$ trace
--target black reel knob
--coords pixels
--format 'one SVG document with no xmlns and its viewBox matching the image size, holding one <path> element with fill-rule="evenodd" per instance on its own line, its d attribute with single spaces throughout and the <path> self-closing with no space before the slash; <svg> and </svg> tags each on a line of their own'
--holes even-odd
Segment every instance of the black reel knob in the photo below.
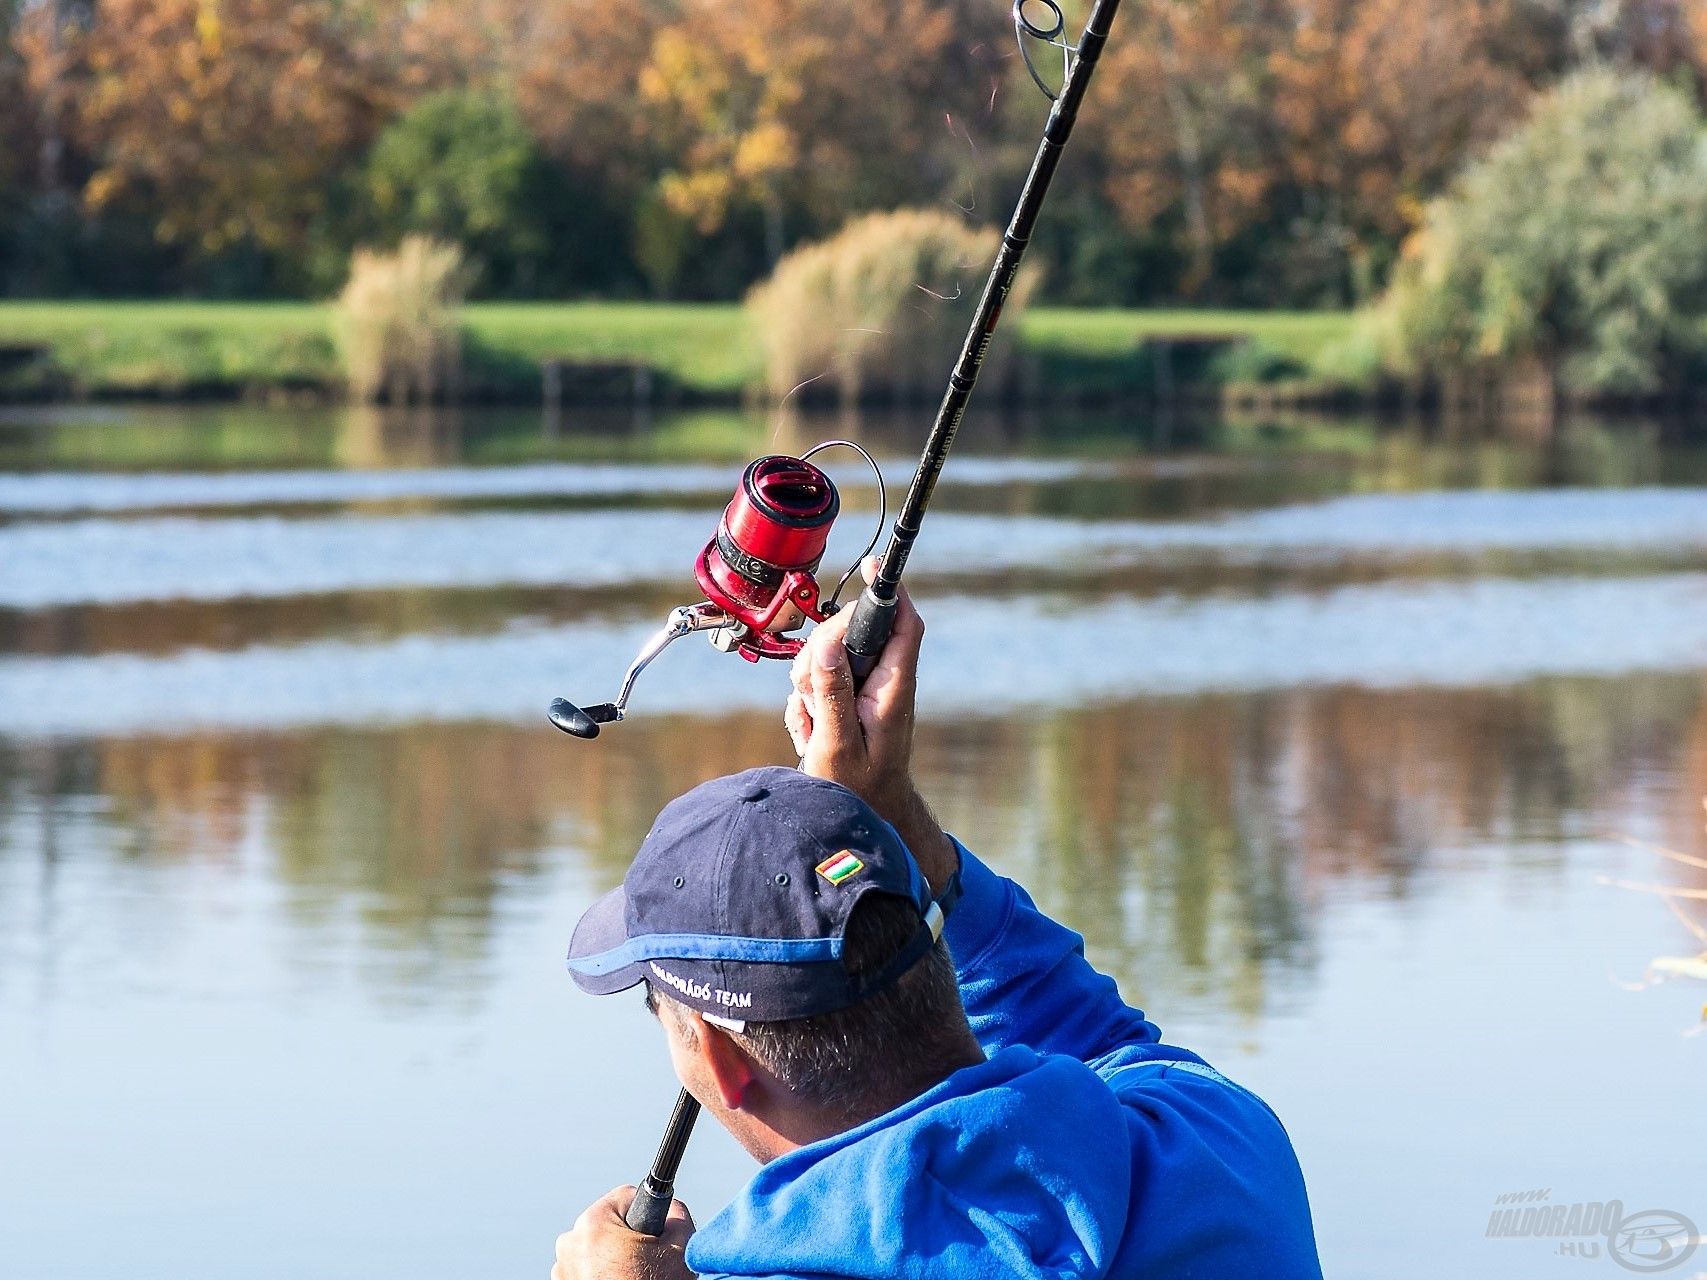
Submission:
<svg viewBox="0 0 1707 1280">
<path fill-rule="evenodd" d="M 553 725 L 567 734 L 590 741 L 598 736 L 600 724 L 616 722 L 620 717 L 620 713 L 613 703 L 599 704 L 583 709 L 561 697 L 553 700 L 548 710 L 548 717 Z"/>
</svg>

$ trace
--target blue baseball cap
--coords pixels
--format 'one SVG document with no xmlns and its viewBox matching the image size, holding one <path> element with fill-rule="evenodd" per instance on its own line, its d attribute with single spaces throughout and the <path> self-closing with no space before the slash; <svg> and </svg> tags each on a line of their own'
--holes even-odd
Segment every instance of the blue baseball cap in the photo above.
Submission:
<svg viewBox="0 0 1707 1280">
<path fill-rule="evenodd" d="M 619 886 L 584 912 L 573 934 L 567 962 L 576 985 L 593 994 L 610 994 L 649 980 L 673 998 L 723 1023 L 766 1022 L 814 1016 L 849 1006 L 893 982 L 928 952 L 941 933 L 943 914 L 914 858 L 893 828 L 853 792 L 837 784 L 782 767 L 764 767 L 706 782 L 664 806 Z M 844 930 L 854 909 L 869 894 L 886 894 L 909 901 L 919 912 L 920 928 L 892 959 L 863 974 L 849 974 L 842 964 Z"/>
</svg>

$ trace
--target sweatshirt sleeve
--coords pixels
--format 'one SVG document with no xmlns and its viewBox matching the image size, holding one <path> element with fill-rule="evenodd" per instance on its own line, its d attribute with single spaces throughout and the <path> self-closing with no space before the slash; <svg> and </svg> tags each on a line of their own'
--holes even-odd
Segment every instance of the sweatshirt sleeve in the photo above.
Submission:
<svg viewBox="0 0 1707 1280">
<path fill-rule="evenodd" d="M 943 933 L 956 965 L 961 994 L 974 1033 L 988 1054 L 1016 1044 L 1038 1051 L 1068 1055 L 1100 1069 L 1137 1055 L 1121 1052 L 1158 1043 L 1159 1029 L 1122 1000 L 1115 982 L 1092 967 L 1083 954 L 1083 937 L 1041 913 L 1024 889 L 991 870 L 955 840 L 961 859 L 962 895 Z"/>
</svg>

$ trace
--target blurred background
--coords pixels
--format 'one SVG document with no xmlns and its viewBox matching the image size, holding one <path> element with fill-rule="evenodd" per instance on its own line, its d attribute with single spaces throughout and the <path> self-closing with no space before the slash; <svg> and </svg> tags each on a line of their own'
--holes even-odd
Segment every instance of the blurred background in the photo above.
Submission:
<svg viewBox="0 0 1707 1280">
<path fill-rule="evenodd" d="M 659 806 L 707 776 L 793 757 L 780 723 L 786 677 L 684 640 L 642 678 L 629 722 L 584 745 L 545 724 L 550 698 L 608 699 L 634 650 L 693 589 L 691 566 L 748 459 L 844 435 L 876 453 L 892 498 L 904 485 L 1045 113 L 998 2 L 342 3 L 337 0 L 0 0 L 0 1176 L 0 1272 L 8 1277 L 544 1274 L 554 1234 L 650 1158 L 675 1088 L 639 1000 L 581 998 L 561 967 L 577 913 L 615 882 Z M 1699 1106 L 1707 950 L 1707 122 L 1707 7 L 1690 0 L 1128 0 L 908 575 L 927 619 L 918 773 L 946 825 L 1060 916 L 1163 1029 L 1275 1103 L 1303 1157 L 1331 1276 L 1617 1274 L 1539 1241 L 1485 1238 L 1497 1196 L 1530 1190 L 1706 1217 Z M 751 1176 L 746 1156 L 707 1126 L 691 1147 L 681 1192 L 704 1222 Z M 832 463 L 845 502 L 828 561 L 850 563 L 877 520 L 871 475 Z"/>
</svg>

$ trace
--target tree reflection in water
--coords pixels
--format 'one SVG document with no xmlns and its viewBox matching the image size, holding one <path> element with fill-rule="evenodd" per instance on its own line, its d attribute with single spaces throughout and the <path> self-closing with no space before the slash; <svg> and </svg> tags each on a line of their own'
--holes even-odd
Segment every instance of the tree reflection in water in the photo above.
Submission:
<svg viewBox="0 0 1707 1280">
<path fill-rule="evenodd" d="M 1698 786 L 1707 772 L 1707 710 L 1697 676 L 1650 676 L 1621 679 L 1556 679 L 1482 690 L 1310 688 L 1260 694 L 1153 699 L 922 725 L 917 769 L 945 824 L 1086 935 L 1088 947 L 1138 1001 L 1254 1021 L 1311 980 L 1316 912 L 1325 897 L 1346 891 L 1392 896 L 1449 892 L 1455 875 L 1510 859 L 1530 878 L 1561 875 L 1567 841 L 1627 827 L 1631 813 L 1666 813 L 1655 835 L 1686 851 L 1701 852 Z M 589 748 L 565 742 L 541 724 L 436 723 L 400 727 L 25 743 L 0 739 L 0 859 L 42 863 L 41 893 L 53 893 L 55 867 L 90 877 L 128 866 L 245 863 L 276 889 L 304 955 L 319 966 L 349 964 L 385 998 L 403 1001 L 481 1000 L 502 912 L 557 875 L 583 877 L 588 894 L 616 882 L 656 811 L 671 797 L 712 775 L 789 757 L 778 716 L 747 714 L 710 720 L 663 716 L 636 720 Z M 27 904 L 0 896 L 0 959 L 18 960 Z"/>
</svg>

